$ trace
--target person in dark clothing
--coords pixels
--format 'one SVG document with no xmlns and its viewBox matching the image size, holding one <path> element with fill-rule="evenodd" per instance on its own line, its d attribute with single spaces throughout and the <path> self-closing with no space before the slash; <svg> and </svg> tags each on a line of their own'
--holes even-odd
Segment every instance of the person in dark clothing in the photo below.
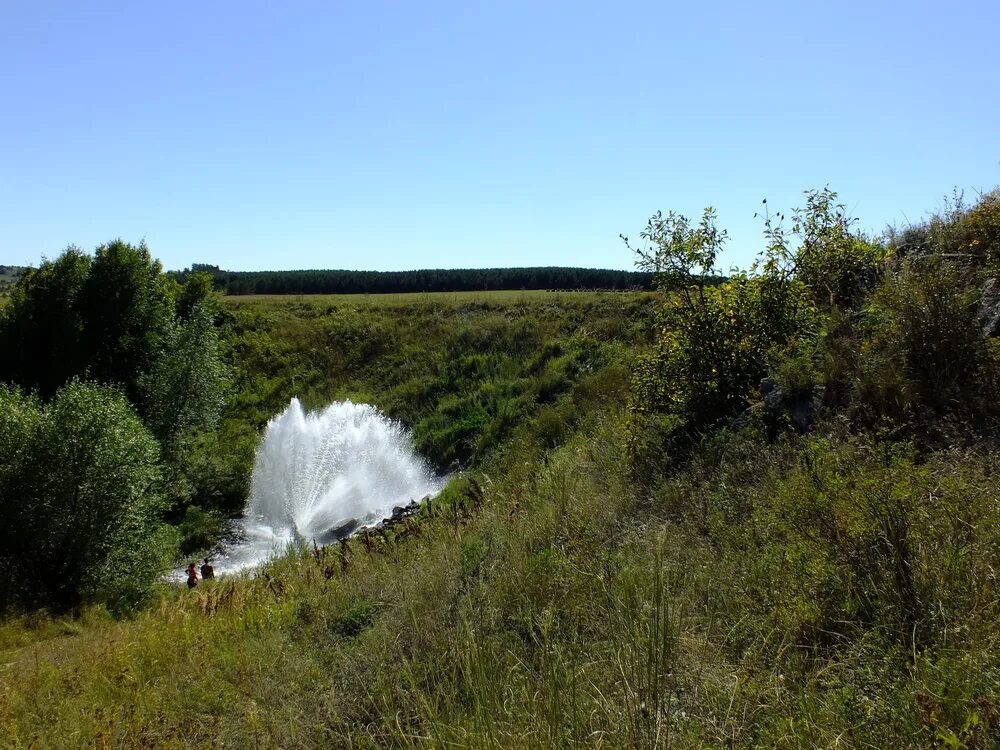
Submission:
<svg viewBox="0 0 1000 750">
<path fill-rule="evenodd" d="M 206 580 L 214 579 L 214 569 L 210 562 L 210 558 L 205 558 L 200 570 L 202 579 L 208 581 Z"/>
<path fill-rule="evenodd" d="M 195 563 L 191 562 L 186 571 L 188 576 L 187 581 L 187 585 L 189 589 L 196 587 L 198 584 L 198 575 Z"/>
</svg>

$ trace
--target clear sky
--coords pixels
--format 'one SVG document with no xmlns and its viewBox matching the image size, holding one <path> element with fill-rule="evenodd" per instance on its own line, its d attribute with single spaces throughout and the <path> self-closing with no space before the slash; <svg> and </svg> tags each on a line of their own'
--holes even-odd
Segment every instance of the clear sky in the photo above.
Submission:
<svg viewBox="0 0 1000 750">
<path fill-rule="evenodd" d="M 762 244 L 755 213 L 764 197 L 773 208 L 797 206 L 803 189 L 830 185 L 868 230 L 920 219 L 957 185 L 971 196 L 1000 184 L 1000 2 L 986 1 L 715 3 L 502 1 L 420 2 L 63 2 L 0 0 L 0 263 L 32 264 L 74 243 L 88 250 L 114 237 L 146 242 L 169 269 L 203 261 L 234 269 L 344 268 L 387 269 L 536 265 L 633 266 L 617 235 L 637 236 L 652 211 L 674 209 L 692 215 L 713 204 L 731 237 L 723 263 L 747 265 Z"/>
</svg>

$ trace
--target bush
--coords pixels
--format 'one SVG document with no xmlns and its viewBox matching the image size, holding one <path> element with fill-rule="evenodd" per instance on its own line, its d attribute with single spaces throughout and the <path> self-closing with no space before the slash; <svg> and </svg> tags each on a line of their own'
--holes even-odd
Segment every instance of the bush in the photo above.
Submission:
<svg viewBox="0 0 1000 750">
<path fill-rule="evenodd" d="M 792 278 L 788 252 L 777 233 L 758 265 L 719 284 L 715 261 L 726 235 L 715 227 L 715 213 L 707 208 L 698 226 L 694 228 L 685 217 L 673 214 L 653 216 L 641 237 L 652 245 L 650 250 L 637 250 L 640 267 L 655 272 L 660 287 L 659 339 L 655 350 L 642 359 L 636 369 L 631 407 L 634 450 L 674 443 L 673 439 L 659 440 L 654 433 L 664 425 L 694 433 L 739 414 L 756 395 L 760 382 L 779 355 L 797 335 L 811 335 L 815 326 L 804 286 Z M 665 413 L 678 419 L 663 419 Z"/>
<path fill-rule="evenodd" d="M 963 262 L 967 266 L 979 269 L 984 268 L 993 275 L 1000 273 L 1000 187 L 984 194 L 974 206 L 969 207 L 965 202 L 963 193 L 957 190 L 949 197 L 945 197 L 943 208 L 924 222 L 906 227 L 900 231 L 889 231 L 889 246 L 900 258 L 910 258 L 933 255 L 940 255 Z"/>
<path fill-rule="evenodd" d="M 995 189 L 982 197 L 978 204 L 969 211 L 967 218 L 968 227 L 971 237 L 968 243 L 969 250 L 986 265 L 989 272 L 994 275 L 1000 274 L 1000 189 Z"/>
<path fill-rule="evenodd" d="M 868 339 L 863 345 L 856 387 L 860 407 L 870 409 L 874 416 L 901 421 L 925 411 L 938 415 L 952 414 L 975 419 L 995 412 L 996 372 L 994 351 L 976 319 L 978 296 L 954 265 L 930 258 L 906 262 L 898 273 L 888 279 L 875 291 L 868 308 Z"/>
<path fill-rule="evenodd" d="M 845 214 L 843 205 L 836 202 L 837 193 L 826 189 L 806 191 L 806 206 L 793 212 L 792 234 L 800 238 L 801 244 L 795 253 L 794 264 L 796 277 L 808 288 L 815 302 L 822 306 L 852 308 L 858 305 L 878 280 L 885 255 L 884 248 L 852 230 L 853 221 Z"/>
<path fill-rule="evenodd" d="M 992 571 L 999 561 L 995 534 L 1000 518 L 996 513 L 997 492 L 988 461 L 958 452 L 939 454 L 927 462 L 918 461 L 911 446 L 811 439 L 799 447 L 791 464 L 776 462 L 762 474 L 750 515 L 741 531 L 727 515 L 712 529 L 733 571 L 743 570 L 732 585 L 741 592 L 741 605 L 802 647 L 837 647 L 873 631 L 909 652 L 954 637 L 960 625 L 993 628 Z M 757 483 L 750 479 L 740 490 L 744 494 Z"/>
<path fill-rule="evenodd" d="M 0 408 L 4 438 L 0 445 L 0 480 L 7 521 L 0 556 L 10 575 L 3 593 L 4 604 L 44 605 L 66 610 L 84 602 L 101 602 L 118 611 L 140 604 L 164 566 L 171 542 L 156 519 L 162 506 L 157 444 L 119 392 L 107 387 L 73 381 L 58 392 L 47 408 L 9 388 L 0 389 Z"/>
<path fill-rule="evenodd" d="M 216 542 L 222 530 L 222 519 L 219 513 L 196 506 L 188 506 L 183 518 L 177 529 L 180 536 L 179 550 L 184 557 L 211 548 Z"/>
</svg>

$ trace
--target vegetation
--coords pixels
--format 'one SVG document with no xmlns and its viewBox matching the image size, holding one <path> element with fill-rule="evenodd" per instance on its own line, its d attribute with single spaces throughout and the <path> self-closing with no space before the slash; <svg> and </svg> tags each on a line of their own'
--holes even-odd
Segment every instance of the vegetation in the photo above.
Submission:
<svg viewBox="0 0 1000 750">
<path fill-rule="evenodd" d="M 195 264 L 189 270 L 176 273 L 177 278 L 183 281 L 192 273 L 210 274 L 217 288 L 231 295 L 256 294 L 395 294 L 421 292 L 552 290 L 623 290 L 651 288 L 652 276 L 648 273 L 617 270 L 556 267 L 471 269 L 432 269 L 394 272 L 327 270 L 241 272 L 223 270 L 208 264 Z"/>
<path fill-rule="evenodd" d="M 99 247 L 92 257 L 72 246 L 57 258 L 23 273 L 0 315 L 0 377 L 16 388 L 3 391 L 12 411 L 10 446 L 0 457 L 0 474 L 9 477 L 1 498 L 15 521 L 2 551 L 13 578 L 4 602 L 68 608 L 83 602 L 103 602 L 117 609 L 139 603 L 174 551 L 153 540 L 163 507 L 184 507 L 195 485 L 186 462 L 189 446 L 210 440 L 222 403 L 222 389 L 226 377 L 215 324 L 215 306 L 203 279 L 195 276 L 184 288 L 167 278 L 144 245 L 134 246 L 119 240 Z"/>
<path fill-rule="evenodd" d="M 119 393 L 107 387 L 73 382 L 62 388 L 44 408 L 36 399 L 0 386 L 0 496 L 3 500 L 5 521 L 0 549 L 0 567 L 4 572 L 0 601 L 4 606 L 40 604 L 66 608 L 84 601 L 101 602 L 115 610 L 132 607 L 146 599 L 154 580 L 171 556 L 170 539 L 158 520 L 162 505 L 157 444 Z"/>
<path fill-rule="evenodd" d="M 0 298 L 8 294 L 15 284 L 20 276 L 24 271 L 24 267 L 5 265 L 0 265 Z"/>
<path fill-rule="evenodd" d="M 695 224 L 674 213 L 652 217 L 637 258 L 658 279 L 655 293 L 464 298 L 414 297 L 369 304 L 338 298 L 225 301 L 215 331 L 231 371 L 229 395 L 216 430 L 197 429 L 179 444 L 193 489 L 177 520 L 190 546 L 209 541 L 221 514 L 237 513 L 259 427 L 295 393 L 314 407 L 345 396 L 373 402 L 410 426 L 420 449 L 440 467 L 457 460 L 465 469 L 410 525 L 326 549 L 292 550 L 251 577 L 224 578 L 189 591 L 163 586 L 151 605 L 114 620 L 99 603 L 60 618 L 29 610 L 0 624 L 0 647 L 9 670 L 0 681 L 0 736 L 10 746 L 509 747 L 994 747 L 1000 740 L 1000 636 L 995 571 L 1000 569 L 1000 493 L 996 481 L 998 344 L 983 325 L 995 271 L 997 203 L 994 194 L 879 240 L 859 234 L 829 191 L 812 191 L 789 220 L 765 214 L 765 248 L 755 268 L 710 285 L 723 237 L 710 210 Z M 8 388 L 1 435 L 33 435 L 75 382 L 47 404 Z M 0 441 L 0 486 L 22 486 L 10 469 L 24 440 Z"/>
</svg>

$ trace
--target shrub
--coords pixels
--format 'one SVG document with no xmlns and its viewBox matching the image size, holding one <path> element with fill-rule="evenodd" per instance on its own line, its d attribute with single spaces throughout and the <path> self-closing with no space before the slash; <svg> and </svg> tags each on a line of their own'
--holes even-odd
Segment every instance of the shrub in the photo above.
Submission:
<svg viewBox="0 0 1000 750">
<path fill-rule="evenodd" d="M 179 549 L 182 555 L 188 555 L 208 549 L 214 545 L 222 530 L 222 520 L 219 513 L 196 506 L 188 506 L 186 510 L 182 521 L 178 527 L 180 538 Z"/>
<path fill-rule="evenodd" d="M 801 243 L 794 256 L 795 276 L 808 288 L 815 302 L 825 307 L 836 306 L 850 308 L 857 306 L 878 280 L 885 255 L 884 248 L 852 230 L 853 221 L 846 215 L 843 205 L 835 203 L 838 194 L 828 189 L 806 191 L 806 206 L 793 212 L 792 234 L 798 237 Z"/>
<path fill-rule="evenodd" d="M 759 486 L 752 514 L 741 531 L 726 517 L 713 528 L 734 571 L 750 560 L 733 586 L 744 591 L 742 604 L 803 647 L 839 646 L 873 630 L 910 652 L 950 637 L 961 622 L 992 627 L 991 572 L 998 559 L 995 540 L 997 491 L 987 463 L 967 454 L 945 453 L 921 463 L 910 446 L 811 439 L 799 448 L 792 464 L 774 463 Z"/>
<path fill-rule="evenodd" d="M 917 256 L 940 255 L 963 262 L 969 266 L 986 269 L 991 274 L 1000 273 L 1000 187 L 984 194 L 974 206 L 967 205 L 961 192 L 956 190 L 953 195 L 944 199 L 943 208 L 924 222 L 906 227 L 902 231 L 889 231 L 889 246 L 899 257 L 910 258 Z"/>
<path fill-rule="evenodd" d="M 720 284 L 715 262 L 726 235 L 715 227 L 715 213 L 707 208 L 698 226 L 692 226 L 686 218 L 673 213 L 653 216 L 641 236 L 651 245 L 649 250 L 637 250 L 640 268 L 655 272 L 660 291 L 659 339 L 654 351 L 642 359 L 636 370 L 631 408 L 633 436 L 643 435 L 632 447 L 666 445 L 654 435 L 664 425 L 696 432 L 738 414 L 756 394 L 760 382 L 779 354 L 797 334 L 810 333 L 814 326 L 804 286 L 792 278 L 787 250 L 782 241 L 773 241 L 750 273 L 741 273 Z M 681 420 L 662 418 L 665 412 Z"/>
<path fill-rule="evenodd" d="M 967 218 L 968 229 L 971 237 L 968 242 L 968 248 L 981 262 L 985 263 L 990 273 L 995 275 L 1000 274 L 1000 187 L 984 195 L 976 206 L 969 211 Z"/>
<path fill-rule="evenodd" d="M 156 519 L 162 506 L 157 444 L 119 392 L 107 387 L 73 381 L 58 392 L 47 408 L 11 389 L 0 390 L 0 402 L 5 438 L 0 445 L 0 477 L 7 520 L 0 557 L 11 575 L 4 603 L 38 604 L 63 609 L 85 602 L 102 602 L 119 611 L 141 603 L 163 566 L 171 542 Z"/>
<path fill-rule="evenodd" d="M 331 629 L 338 635 L 344 638 L 354 638 L 372 626 L 379 612 L 380 607 L 377 603 L 363 598 L 358 598 L 352 602 L 348 608 L 331 623 Z"/>
<path fill-rule="evenodd" d="M 903 420 L 923 409 L 939 415 L 950 413 L 975 418 L 995 411 L 996 371 L 991 347 L 976 318 L 978 296 L 954 265 L 931 258 L 906 262 L 898 273 L 886 279 L 872 297 L 868 310 L 868 339 L 863 345 L 856 387 L 861 407 L 872 410 L 875 416 Z"/>
</svg>

